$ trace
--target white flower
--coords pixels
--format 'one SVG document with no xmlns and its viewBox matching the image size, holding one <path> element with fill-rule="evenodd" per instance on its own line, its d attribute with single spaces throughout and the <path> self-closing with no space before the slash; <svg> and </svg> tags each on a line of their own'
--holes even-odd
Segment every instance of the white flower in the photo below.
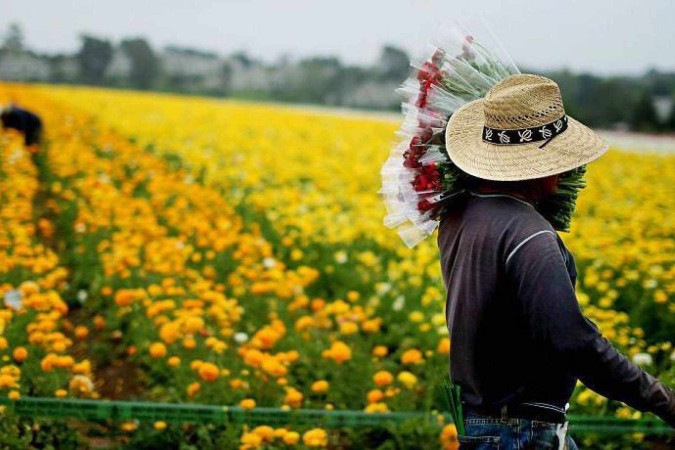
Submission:
<svg viewBox="0 0 675 450">
<path fill-rule="evenodd" d="M 87 299 L 88 298 L 88 294 L 86 290 L 79 290 L 77 294 L 77 298 L 80 303 L 84 303 Z"/>
<path fill-rule="evenodd" d="M 243 343 L 247 341 L 248 339 L 248 337 L 247 333 L 243 332 L 238 332 L 234 334 L 234 340 L 238 343 Z"/>
<path fill-rule="evenodd" d="M 675 362 L 675 350 L 671 353 L 670 358 L 670 360 L 674 362 Z"/>
<path fill-rule="evenodd" d="M 348 258 L 347 253 L 344 251 L 339 251 L 335 253 L 334 257 L 336 262 L 340 264 L 343 264 L 347 262 Z"/>
<path fill-rule="evenodd" d="M 22 300 L 20 292 L 17 290 L 10 290 L 5 292 L 4 301 L 5 305 L 15 310 L 21 309 L 22 305 Z"/>
<path fill-rule="evenodd" d="M 391 283 L 381 282 L 380 283 L 376 283 L 376 293 L 379 295 L 383 295 L 390 291 L 392 287 Z"/>
<path fill-rule="evenodd" d="M 658 283 L 657 280 L 653 279 L 649 279 L 644 282 L 644 287 L 648 289 L 652 289 L 657 287 Z"/>
<path fill-rule="evenodd" d="M 646 365 L 651 365 L 653 362 L 652 356 L 650 354 L 644 353 L 638 353 L 634 355 L 632 359 L 633 363 L 639 366 Z"/>
<path fill-rule="evenodd" d="M 276 260 L 275 259 L 270 257 L 267 257 L 263 259 L 263 266 L 268 269 L 269 269 L 273 268 L 276 264 Z"/>
<path fill-rule="evenodd" d="M 405 304 L 405 297 L 401 295 L 402 296 L 397 297 L 393 303 L 392 304 L 392 310 L 397 311 L 398 311 L 402 310 Z"/>
</svg>

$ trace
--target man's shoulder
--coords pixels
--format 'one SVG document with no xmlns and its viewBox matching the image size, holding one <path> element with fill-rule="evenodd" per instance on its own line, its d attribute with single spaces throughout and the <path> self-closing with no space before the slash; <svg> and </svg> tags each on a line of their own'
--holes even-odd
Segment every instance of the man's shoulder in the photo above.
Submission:
<svg viewBox="0 0 675 450">
<path fill-rule="evenodd" d="M 470 215 L 483 218 L 488 223 L 499 230 L 507 230 L 515 233 L 544 230 L 548 230 L 553 231 L 553 227 L 536 209 L 534 205 L 522 199 L 513 196 L 501 194 L 472 194 L 472 200 L 468 203 L 467 207 L 471 209 Z"/>
</svg>

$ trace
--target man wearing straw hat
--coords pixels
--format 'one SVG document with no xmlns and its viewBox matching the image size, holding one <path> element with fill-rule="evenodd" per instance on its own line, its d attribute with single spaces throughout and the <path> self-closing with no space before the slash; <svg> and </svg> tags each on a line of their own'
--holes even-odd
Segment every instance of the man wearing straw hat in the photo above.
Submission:
<svg viewBox="0 0 675 450">
<path fill-rule="evenodd" d="M 583 316 L 575 296 L 576 271 L 573 258 L 549 222 L 534 209 L 537 202 L 555 192 L 560 174 L 582 166 L 601 156 L 608 149 L 600 136 L 565 113 L 558 85 L 545 77 L 520 73 L 504 78 L 490 89 L 485 97 L 465 104 L 450 117 L 444 137 L 449 158 L 475 182 L 462 207 L 449 209 L 441 219 L 438 237 L 444 279 L 448 292 L 446 311 L 452 339 L 451 366 L 453 383 L 461 387 L 465 421 L 465 435 L 460 437 L 461 448 L 499 449 L 548 448 L 577 448 L 566 432 L 568 403 L 578 379 L 591 389 L 611 399 L 622 401 L 639 411 L 651 411 L 675 428 L 675 392 L 628 360 L 603 337 L 596 326 Z"/>
</svg>

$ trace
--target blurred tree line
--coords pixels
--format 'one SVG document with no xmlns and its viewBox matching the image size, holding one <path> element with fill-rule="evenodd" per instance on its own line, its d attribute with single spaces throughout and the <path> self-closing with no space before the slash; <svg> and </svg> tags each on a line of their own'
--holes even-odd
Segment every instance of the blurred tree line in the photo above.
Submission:
<svg viewBox="0 0 675 450">
<path fill-rule="evenodd" d="M 157 51 L 142 36 L 124 39 L 117 43 L 105 38 L 82 33 L 78 52 L 68 55 L 38 55 L 25 48 L 21 26 L 12 23 L 6 33 L 0 49 L 0 79 L 5 72 L 13 74 L 11 63 L 21 56 L 24 66 L 31 57 L 35 64 L 46 64 L 48 69 L 26 73 L 22 80 L 81 84 L 208 95 L 249 99 L 307 103 L 384 110 L 398 110 L 401 100 L 393 91 L 411 74 L 410 57 L 404 50 L 388 45 L 383 47 L 378 60 L 371 66 L 344 65 L 337 57 L 314 57 L 293 61 L 288 57 L 282 57 L 274 63 L 264 63 L 242 52 L 224 57 L 214 53 L 174 46 Z M 586 73 L 577 74 L 567 70 L 548 72 L 522 69 L 523 72 L 539 73 L 553 79 L 560 85 L 566 109 L 569 114 L 593 127 L 627 129 L 652 132 L 675 131 L 675 74 L 651 70 L 640 76 L 599 76 Z"/>
</svg>

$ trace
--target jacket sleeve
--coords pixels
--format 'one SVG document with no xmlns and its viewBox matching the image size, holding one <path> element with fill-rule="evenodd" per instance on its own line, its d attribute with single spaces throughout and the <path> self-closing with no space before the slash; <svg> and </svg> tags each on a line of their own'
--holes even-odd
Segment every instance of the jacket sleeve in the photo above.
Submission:
<svg viewBox="0 0 675 450">
<path fill-rule="evenodd" d="M 533 340 L 568 361 L 572 372 L 589 388 L 608 398 L 621 401 L 640 411 L 651 411 L 658 416 L 675 428 L 675 392 L 657 379 L 635 365 L 625 356 L 615 349 L 607 339 L 603 337 L 596 326 L 582 314 L 557 241 L 557 236 L 552 232 L 541 232 L 511 252 L 506 261 L 506 274 L 512 284 Z"/>
</svg>

